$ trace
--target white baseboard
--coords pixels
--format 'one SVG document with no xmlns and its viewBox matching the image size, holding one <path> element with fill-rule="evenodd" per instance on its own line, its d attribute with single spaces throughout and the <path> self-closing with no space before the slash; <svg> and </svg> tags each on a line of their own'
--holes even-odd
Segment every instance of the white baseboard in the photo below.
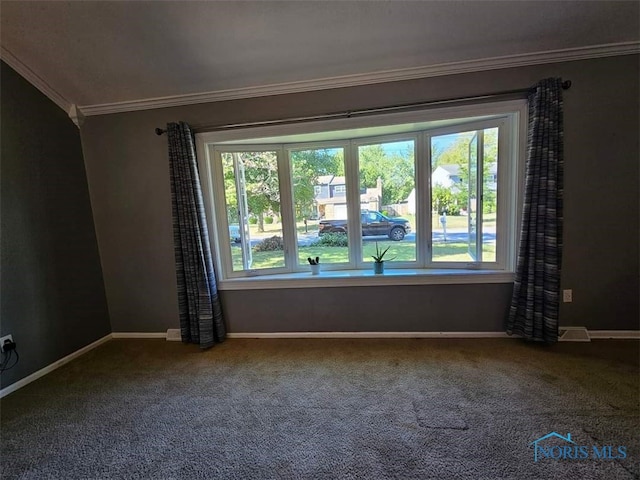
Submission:
<svg viewBox="0 0 640 480">
<path fill-rule="evenodd" d="M 516 335 L 510 336 L 504 332 L 494 332 L 488 331 L 486 332 L 266 332 L 244 333 L 227 333 L 227 338 L 262 338 L 266 339 L 271 338 L 277 338 L 281 339 L 292 338 L 458 338 L 462 339 L 485 338 L 506 338 L 519 339 L 522 337 Z M 588 336 L 592 339 L 640 339 L 640 331 L 632 330 L 588 330 Z M 559 327 L 562 329 L 571 329 L 574 327 Z"/>
<path fill-rule="evenodd" d="M 259 332 L 257 333 L 228 333 L 227 338 L 519 338 L 517 337 L 511 337 L 504 332 Z"/>
<path fill-rule="evenodd" d="M 167 332 L 113 332 L 112 335 L 114 339 L 122 339 L 127 338 L 132 339 L 155 338 L 160 338 L 167 339 Z"/>
<path fill-rule="evenodd" d="M 589 336 L 593 339 L 640 339 L 640 330 L 589 330 Z"/>
<path fill-rule="evenodd" d="M 503 332 L 259 332 L 255 333 L 228 333 L 227 337 L 232 339 L 253 338 L 275 339 L 312 338 L 402 338 L 457 338 L 462 339 L 485 338 L 508 338 L 519 339 L 519 336 L 510 336 Z M 24 378 L 0 390 L 0 399 L 64 365 L 111 339 L 138 338 L 165 338 L 169 340 L 175 340 L 177 329 L 169 329 L 165 332 L 114 332 L 62 358 Z M 591 339 L 640 339 L 640 330 L 593 330 L 588 332 Z"/>
<path fill-rule="evenodd" d="M 51 372 L 75 359 L 91 350 L 112 339 L 112 334 L 108 334 L 102 338 L 60 359 L 45 367 L 22 379 L 0 390 L 0 399 Z"/>
<path fill-rule="evenodd" d="M 495 331 L 485 331 L 483 332 L 249 332 L 227 333 L 227 338 L 331 338 L 464 338 L 521 338 L 517 336 L 509 336 L 505 332 Z M 129 338 L 133 339 L 154 338 L 161 338 L 171 341 L 181 341 L 180 329 L 169 329 L 165 332 L 114 332 L 111 338 L 118 339 Z M 640 331 L 634 330 L 589 330 L 588 334 L 593 339 L 640 339 Z M 570 329 L 578 327 L 560 327 L 560 329 Z"/>
</svg>

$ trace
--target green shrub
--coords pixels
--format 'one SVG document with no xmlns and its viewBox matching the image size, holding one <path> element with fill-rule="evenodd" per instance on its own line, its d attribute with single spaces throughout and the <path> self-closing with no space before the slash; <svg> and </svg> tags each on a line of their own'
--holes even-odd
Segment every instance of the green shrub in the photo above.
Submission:
<svg viewBox="0 0 640 480">
<path fill-rule="evenodd" d="M 252 225 L 256 225 L 258 223 L 258 219 L 255 217 L 250 217 L 249 220 L 249 224 Z"/>
<path fill-rule="evenodd" d="M 320 246 L 343 247 L 348 247 L 348 236 L 344 233 L 327 233 L 323 235 L 310 246 Z"/>
<path fill-rule="evenodd" d="M 264 218 L 264 223 L 267 224 L 273 224 L 274 222 L 274 221 L 273 217 L 268 216 Z"/>
<path fill-rule="evenodd" d="M 440 215 L 444 213 L 455 216 L 460 214 L 460 204 L 458 202 L 458 198 L 454 195 L 450 189 L 436 184 L 432 191 L 432 198 L 437 210 Z"/>
<path fill-rule="evenodd" d="M 254 247 L 254 252 L 263 252 L 272 251 L 283 250 L 284 247 L 282 238 L 278 236 L 275 236 L 264 239 Z"/>
</svg>

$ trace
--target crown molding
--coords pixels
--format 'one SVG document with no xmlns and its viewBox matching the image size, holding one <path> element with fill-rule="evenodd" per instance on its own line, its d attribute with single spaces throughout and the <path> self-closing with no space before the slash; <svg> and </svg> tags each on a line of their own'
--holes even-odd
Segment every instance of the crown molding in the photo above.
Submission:
<svg viewBox="0 0 640 480">
<path fill-rule="evenodd" d="M 67 113 L 69 113 L 72 103 L 60 94 L 43 79 L 3 46 L 0 46 L 0 58 L 47 97 Z"/>
<path fill-rule="evenodd" d="M 77 105 L 73 104 L 72 104 L 69 109 L 68 114 L 70 118 L 77 127 L 79 128 L 84 124 L 85 118 L 84 114 L 82 112 L 78 107 Z"/>
<path fill-rule="evenodd" d="M 640 53 L 640 42 L 625 42 L 612 44 L 556 50 L 440 64 L 434 65 L 381 71 L 369 73 L 330 77 L 319 79 L 222 90 L 192 94 L 170 96 L 102 104 L 76 106 L 59 93 L 44 80 L 3 46 L 0 49 L 0 58 L 67 113 L 78 126 L 78 119 L 84 116 L 101 115 L 216 102 L 323 90 L 450 75 L 561 62 L 573 61 L 604 57 L 636 54 Z"/>
<path fill-rule="evenodd" d="M 193 94 L 178 95 L 112 103 L 80 106 L 82 113 L 87 116 L 118 113 L 242 99 L 331 89 L 458 74 L 543 64 L 563 62 L 640 53 L 640 41 L 620 43 L 505 56 L 476 60 L 446 63 L 435 65 L 382 71 L 363 74 L 348 75 L 311 80 L 215 91 Z"/>
</svg>

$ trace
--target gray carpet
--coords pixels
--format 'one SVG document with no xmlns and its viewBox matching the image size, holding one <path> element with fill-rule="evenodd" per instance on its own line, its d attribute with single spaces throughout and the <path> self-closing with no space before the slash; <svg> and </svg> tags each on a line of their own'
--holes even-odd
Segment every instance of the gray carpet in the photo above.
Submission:
<svg viewBox="0 0 640 480">
<path fill-rule="evenodd" d="M 1 478 L 110 479 L 409 479 L 418 478 L 451 479 L 631 479 L 640 476 L 639 341 L 595 341 L 589 344 L 559 344 L 551 348 L 526 344 L 518 340 L 233 340 L 202 353 L 197 347 L 159 340 L 113 340 L 1 400 Z M 627 459 L 544 459 L 534 462 L 532 441 L 552 431 L 571 436 L 581 446 L 627 446 Z"/>
</svg>

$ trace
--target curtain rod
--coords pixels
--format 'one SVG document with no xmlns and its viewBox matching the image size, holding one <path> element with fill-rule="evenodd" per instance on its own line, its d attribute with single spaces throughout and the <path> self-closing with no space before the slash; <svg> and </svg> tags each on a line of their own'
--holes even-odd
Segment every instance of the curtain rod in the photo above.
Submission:
<svg viewBox="0 0 640 480">
<path fill-rule="evenodd" d="M 536 86 L 527 88 L 510 90 L 486 94 L 423 102 L 418 102 L 350 111 L 346 111 L 316 115 L 307 117 L 298 117 L 247 123 L 219 125 L 205 125 L 193 128 L 197 133 L 204 131 L 228 130 L 235 129 L 308 122 L 312 121 L 342 118 L 350 118 L 358 116 L 363 116 L 381 113 L 386 113 L 403 110 L 439 105 L 464 102 L 472 100 L 485 100 L 497 97 L 502 97 L 528 93 L 534 91 Z M 562 89 L 567 90 L 571 87 L 572 83 L 569 79 L 562 83 Z M 158 135 L 166 134 L 166 129 L 156 128 L 154 132 Z"/>
</svg>

